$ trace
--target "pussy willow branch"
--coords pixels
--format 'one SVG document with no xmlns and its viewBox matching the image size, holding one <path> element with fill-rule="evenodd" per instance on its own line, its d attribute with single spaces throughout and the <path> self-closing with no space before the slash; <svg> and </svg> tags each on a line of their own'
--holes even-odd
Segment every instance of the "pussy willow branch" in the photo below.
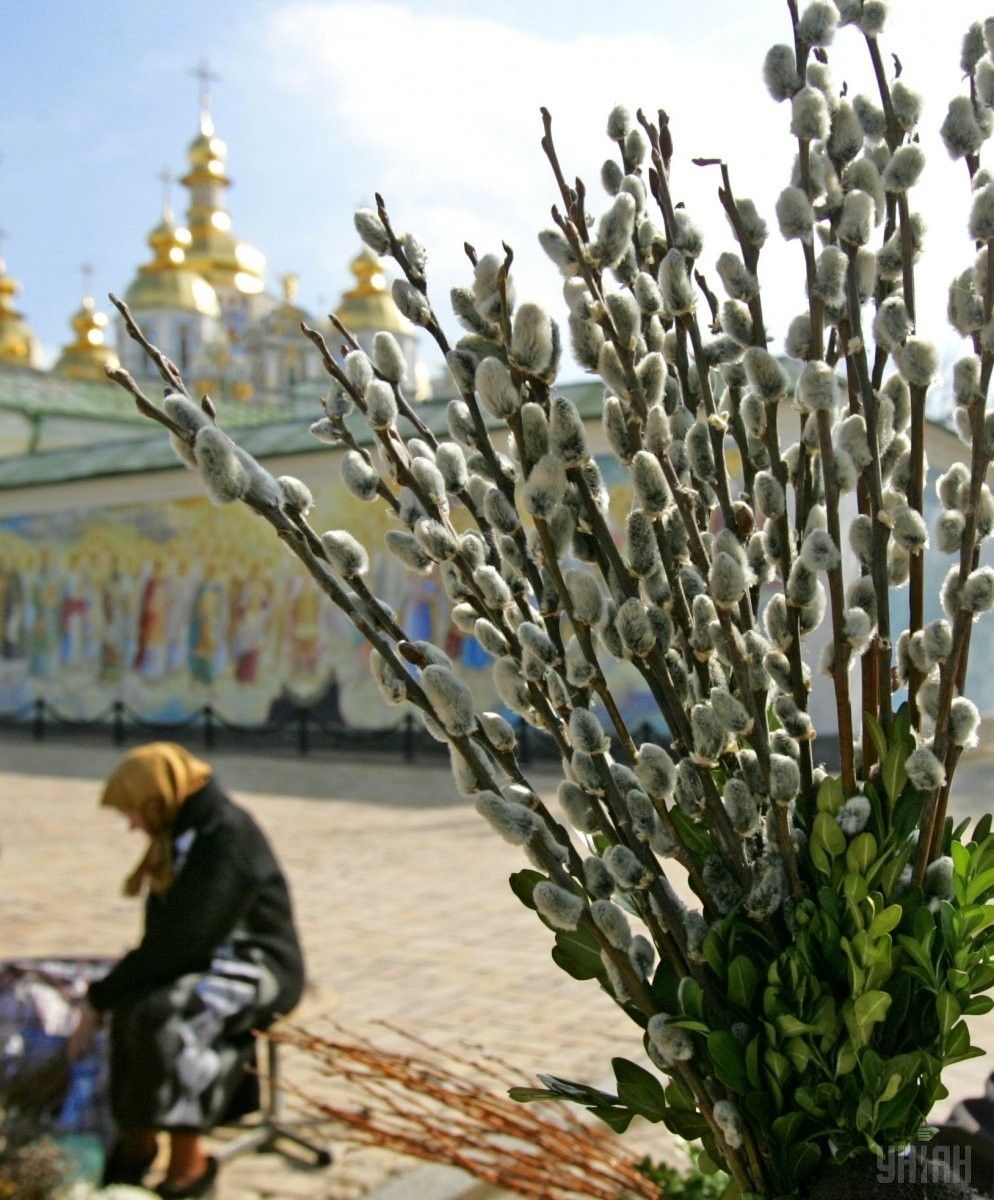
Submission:
<svg viewBox="0 0 994 1200">
<path fill-rule="evenodd" d="M 329 1118 L 346 1123 L 359 1143 L 395 1147 L 432 1161 L 457 1161 L 477 1177 L 502 1186 L 513 1181 L 518 1193 L 543 1198 L 588 1196 L 598 1200 L 616 1200 L 619 1195 L 658 1200 L 658 1188 L 633 1166 L 613 1138 L 573 1116 L 565 1106 L 523 1106 L 489 1090 L 496 1065 L 432 1045 L 385 1025 L 386 1030 L 414 1046 L 414 1052 L 388 1050 L 337 1026 L 330 1037 L 280 1027 L 275 1038 L 298 1050 L 355 1089 L 355 1099 L 336 1102 L 310 1096 L 304 1088 L 291 1087 L 297 1097 Z"/>
</svg>

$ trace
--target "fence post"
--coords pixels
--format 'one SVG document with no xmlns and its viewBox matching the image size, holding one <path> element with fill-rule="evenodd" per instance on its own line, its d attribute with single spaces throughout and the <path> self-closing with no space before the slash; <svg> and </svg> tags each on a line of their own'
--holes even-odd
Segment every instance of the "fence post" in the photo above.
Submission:
<svg viewBox="0 0 994 1200">
<path fill-rule="evenodd" d="M 519 726 L 518 738 L 520 749 L 519 759 L 522 765 L 527 765 L 531 760 L 531 750 L 529 738 L 529 727 L 527 722 L 522 719 Z"/>
<path fill-rule="evenodd" d="M 35 740 L 40 740 L 44 738 L 45 732 L 45 713 L 46 703 L 44 697 L 38 697 L 34 703 L 34 712 L 32 726 L 32 733 Z"/>
<path fill-rule="evenodd" d="M 112 736 L 114 744 L 118 746 L 123 745 L 125 738 L 124 715 L 124 704 L 120 699 L 114 700 L 113 709 Z"/>
<path fill-rule="evenodd" d="M 305 756 L 309 753 L 310 747 L 310 742 L 308 718 L 308 710 L 303 706 L 298 706 L 298 723 L 297 733 L 298 751 L 300 755 Z"/>
<path fill-rule="evenodd" d="M 204 741 L 206 748 L 210 750 L 214 749 L 216 738 L 215 734 L 214 711 L 212 705 L 206 704 L 203 709 L 204 735 Z"/>
<path fill-rule="evenodd" d="M 407 712 L 404 719 L 403 742 L 403 754 L 405 762 L 413 762 L 415 758 L 414 721 L 412 712 Z"/>
</svg>

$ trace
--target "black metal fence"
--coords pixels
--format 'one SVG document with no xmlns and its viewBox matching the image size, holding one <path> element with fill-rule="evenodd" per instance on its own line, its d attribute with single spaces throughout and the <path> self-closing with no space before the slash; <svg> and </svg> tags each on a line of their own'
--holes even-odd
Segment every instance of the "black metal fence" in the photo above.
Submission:
<svg viewBox="0 0 994 1200">
<path fill-rule="evenodd" d="M 244 725 L 227 720 L 215 706 L 207 703 L 184 720 L 173 722 L 149 721 L 118 699 L 95 716 L 86 720 L 65 714 L 42 697 L 22 709 L 0 714 L 0 733 L 30 737 L 36 741 L 63 739 L 120 746 L 158 739 L 178 741 L 212 750 L 274 754 L 292 752 L 303 756 L 324 751 L 395 756 L 406 762 L 447 762 L 447 748 L 428 735 L 414 713 L 408 712 L 394 725 L 377 728 L 356 727 L 324 718 L 313 707 L 284 705 L 279 714 L 258 725 Z M 519 760 L 524 764 L 538 760 L 557 760 L 559 756 L 552 738 L 521 721 L 516 724 Z"/>
</svg>

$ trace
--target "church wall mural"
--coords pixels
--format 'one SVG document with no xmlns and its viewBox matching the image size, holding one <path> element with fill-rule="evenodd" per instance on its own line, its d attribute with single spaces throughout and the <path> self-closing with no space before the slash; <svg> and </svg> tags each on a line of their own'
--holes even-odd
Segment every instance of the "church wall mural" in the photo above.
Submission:
<svg viewBox="0 0 994 1200">
<path fill-rule="evenodd" d="M 370 677 L 366 644 L 259 518 L 240 505 L 217 507 L 198 497 L 183 500 L 0 518 L 0 716 L 26 711 L 41 696 L 60 714 L 73 719 L 94 719 L 118 699 L 146 721 L 183 721 L 209 702 L 223 719 L 238 724 L 264 723 L 277 701 L 313 705 L 336 683 L 341 716 L 352 726 L 381 727 L 398 722 L 400 711 L 385 704 Z M 491 684 L 490 656 L 449 622 L 447 601 L 437 577 L 415 578 L 383 550 L 372 553 L 369 584 L 394 608 L 413 639 L 431 640 L 446 650 L 481 705 L 505 712 Z M 315 488 L 314 528 L 347 528 L 371 549 L 382 545 L 389 519 L 381 506 L 360 501 L 335 481 Z M 636 724 L 655 715 L 635 669 L 621 663 L 612 679 L 626 716 Z M 602 465 L 611 494 L 612 526 L 620 532 L 631 495 L 607 460 Z"/>
<path fill-rule="evenodd" d="M 199 498 L 0 518 L 0 716 L 29 714 L 32 703 L 41 696 L 66 718 L 93 719 L 118 699 L 144 720 L 170 722 L 187 720 L 209 702 L 223 720 L 248 726 L 265 722 L 278 702 L 315 705 L 335 684 L 341 717 L 352 726 L 374 728 L 397 724 L 401 711 L 386 705 L 369 676 L 367 645 L 258 517 L 240 505 L 217 507 Z M 337 481 L 315 487 L 315 529 L 348 528 L 371 550 L 370 587 L 394 608 L 413 640 L 431 640 L 446 651 L 481 706 L 507 714 L 492 687 L 489 655 L 448 621 L 448 602 L 435 575 L 417 579 L 382 549 L 384 532 L 392 523 L 381 505 L 360 502 Z M 608 678 L 625 718 L 634 727 L 660 718 L 634 667 L 613 663 Z M 967 691 L 985 713 L 994 712 L 994 682 L 989 639 L 983 637 L 971 662 Z M 612 459 L 598 458 L 610 496 L 610 521 L 618 543 L 631 499 L 625 475 Z M 937 594 L 951 560 L 935 554 L 929 559 L 926 583 L 927 620 L 942 615 Z M 832 713 L 829 681 L 816 679 L 811 708 L 817 724 Z M 938 513 L 932 470 L 930 474 L 926 517 L 931 528 Z M 906 589 L 896 596 L 895 620 L 905 620 Z M 985 547 L 984 560 L 994 562 L 994 551 Z"/>
</svg>

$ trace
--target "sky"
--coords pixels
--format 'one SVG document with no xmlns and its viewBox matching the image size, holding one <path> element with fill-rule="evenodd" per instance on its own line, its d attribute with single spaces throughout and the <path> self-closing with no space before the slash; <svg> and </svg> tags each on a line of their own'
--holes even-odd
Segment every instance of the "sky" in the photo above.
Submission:
<svg viewBox="0 0 994 1200">
<path fill-rule="evenodd" d="M 290 270 L 300 276 L 299 302 L 315 313 L 334 307 L 350 280 L 347 265 L 358 249 L 351 212 L 381 191 L 398 230 L 414 231 L 429 249 L 429 287 L 445 325 L 454 326 L 446 297 L 452 284 L 469 282 L 463 242 L 483 253 L 506 241 L 515 248 L 517 296 L 542 302 L 564 321 L 560 278 L 536 242 L 558 195 L 540 145 L 540 105 L 552 110 L 557 146 L 567 174 L 585 178 L 595 214 L 607 204 L 598 182 L 601 163 L 613 148 L 603 132 L 612 105 L 668 109 L 676 150 L 670 186 L 705 230 L 704 268 L 718 287 L 712 263 L 731 242 L 715 193 L 717 175 L 689 164 L 692 156 L 725 156 L 737 194 L 754 198 L 774 231 L 760 264 L 770 333 L 777 339 L 803 305 L 798 247 L 780 240 L 772 207 L 790 172 L 789 108 L 772 103 L 761 80 L 762 59 L 771 43 L 790 40 L 786 4 L 777 0 L 626 0 L 626 4 L 562 0 L 172 0 L 51 0 L 43 5 L 5 5 L 0 62 L 0 249 L 24 289 L 18 301 L 50 356 L 69 338 L 68 319 L 80 299 L 80 263 L 93 264 L 93 293 L 122 292 L 149 255 L 145 239 L 161 214 L 163 168 L 182 175 L 187 145 L 197 131 L 197 82 L 189 71 L 205 57 L 220 79 L 211 88 L 216 131 L 229 145 L 230 209 L 236 234 L 265 252 L 271 286 Z M 959 45 L 967 24 L 988 14 L 975 0 L 899 0 L 881 42 L 901 55 L 906 81 L 926 96 L 921 140 L 928 159 L 925 182 L 911 196 L 930 228 L 919 288 L 919 332 L 940 343 L 946 357 L 959 351 L 943 320 L 949 278 L 972 260 L 965 225 L 969 195 L 965 167 L 951 162 L 936 135 L 949 99 L 960 89 Z M 828 55 L 836 81 L 873 94 L 865 47 L 853 29 L 842 29 Z M 181 216 L 187 193 L 177 185 L 174 198 Z"/>
</svg>

